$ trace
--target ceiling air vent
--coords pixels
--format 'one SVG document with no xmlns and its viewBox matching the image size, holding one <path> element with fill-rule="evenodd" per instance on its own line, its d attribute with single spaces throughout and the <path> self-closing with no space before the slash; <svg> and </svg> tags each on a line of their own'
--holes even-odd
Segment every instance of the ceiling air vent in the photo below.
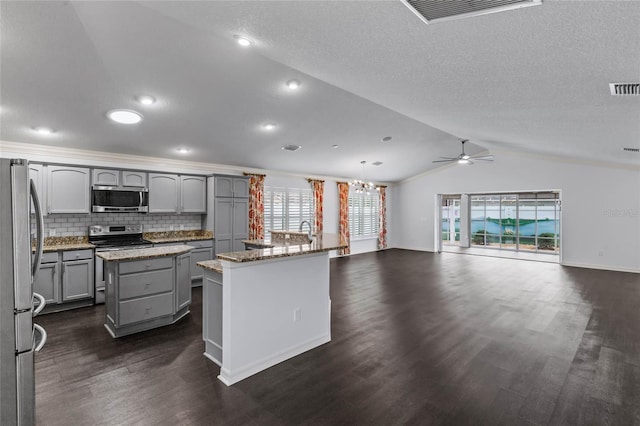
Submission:
<svg viewBox="0 0 640 426">
<path fill-rule="evenodd" d="M 375 166 L 379 166 L 383 164 L 383 162 L 377 161 L 375 162 L 373 162 L 372 165 Z"/>
<path fill-rule="evenodd" d="M 284 145 L 286 146 L 282 146 L 282 148 L 283 150 L 292 151 L 292 152 L 301 149 L 301 146 L 295 145 Z"/>
<path fill-rule="evenodd" d="M 609 84 L 612 97 L 613 96 L 636 96 L 640 95 L 640 83 L 611 83 Z"/>
<path fill-rule="evenodd" d="M 633 152 L 638 153 L 640 152 L 640 148 L 623 147 L 623 151 L 629 152 Z"/>
<path fill-rule="evenodd" d="M 402 0 L 416 15 L 426 23 L 430 23 L 480 15 L 504 11 L 541 4 L 543 0 L 439 0 L 435 1 L 431 0 Z"/>
</svg>

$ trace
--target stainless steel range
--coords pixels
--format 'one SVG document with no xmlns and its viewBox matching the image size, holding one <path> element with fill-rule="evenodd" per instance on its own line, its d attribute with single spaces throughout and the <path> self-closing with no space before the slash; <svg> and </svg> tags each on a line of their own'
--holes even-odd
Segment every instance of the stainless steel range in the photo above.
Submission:
<svg viewBox="0 0 640 426">
<path fill-rule="evenodd" d="M 143 226 L 140 224 L 136 225 L 93 225 L 89 226 L 89 242 L 96 246 L 96 252 L 100 252 L 141 248 L 152 247 L 152 243 L 143 238 Z M 100 304 L 105 302 L 105 293 L 104 264 L 102 259 L 96 256 L 95 261 L 95 303 Z"/>
</svg>

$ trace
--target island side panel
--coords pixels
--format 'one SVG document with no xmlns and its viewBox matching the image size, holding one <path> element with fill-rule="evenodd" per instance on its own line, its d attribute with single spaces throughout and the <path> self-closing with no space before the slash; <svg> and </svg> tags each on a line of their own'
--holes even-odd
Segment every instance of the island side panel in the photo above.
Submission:
<svg viewBox="0 0 640 426">
<path fill-rule="evenodd" d="M 219 379 L 229 385 L 285 360 L 330 341 L 329 254 L 325 252 L 313 254 L 242 263 L 223 261 L 223 327 L 222 331 L 223 343 L 222 367 Z"/>
<path fill-rule="evenodd" d="M 206 270 L 204 274 L 203 289 L 203 339 L 205 343 L 205 351 L 204 355 L 218 365 L 222 366 L 223 353 L 222 348 L 222 288 L 223 282 L 221 273 L 213 270 Z"/>
</svg>

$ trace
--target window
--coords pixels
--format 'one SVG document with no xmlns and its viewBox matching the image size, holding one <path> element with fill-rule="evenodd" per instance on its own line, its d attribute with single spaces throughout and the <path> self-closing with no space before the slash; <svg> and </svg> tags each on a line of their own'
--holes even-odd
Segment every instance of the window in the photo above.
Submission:
<svg viewBox="0 0 640 426">
<path fill-rule="evenodd" d="M 529 251 L 559 254 L 559 229 L 560 211 L 559 194 L 554 192 L 531 192 L 516 194 L 497 194 L 477 195 L 471 196 L 471 218 L 470 229 L 472 246 L 483 246 L 520 251 Z"/>
<path fill-rule="evenodd" d="M 264 210 L 265 232 L 265 239 L 270 239 L 270 230 L 297 230 L 300 224 L 303 220 L 307 220 L 313 225 L 314 214 L 313 197 L 311 189 L 292 188 L 282 188 L 265 186 L 264 195 Z"/>
<path fill-rule="evenodd" d="M 366 238 L 377 238 L 380 226 L 380 197 L 378 192 L 375 191 L 370 194 L 350 192 L 349 197 L 349 231 L 351 239 Z"/>
</svg>

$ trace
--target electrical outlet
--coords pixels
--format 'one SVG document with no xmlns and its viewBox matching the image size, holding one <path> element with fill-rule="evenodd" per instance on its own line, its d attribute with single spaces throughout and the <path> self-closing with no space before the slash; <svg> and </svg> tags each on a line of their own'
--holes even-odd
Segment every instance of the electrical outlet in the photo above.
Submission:
<svg viewBox="0 0 640 426">
<path fill-rule="evenodd" d="M 293 321 L 295 322 L 299 322 L 301 319 L 301 309 L 299 308 L 295 308 L 294 310 L 294 314 Z"/>
<path fill-rule="evenodd" d="M 52 237 L 56 236 L 56 229 L 54 228 L 50 228 L 49 231 L 49 236 Z"/>
<path fill-rule="evenodd" d="M 184 224 L 180 224 L 180 230 L 183 231 L 184 229 Z"/>
<path fill-rule="evenodd" d="M 174 230 L 174 225 L 169 225 L 169 230 L 172 231 Z"/>
</svg>

